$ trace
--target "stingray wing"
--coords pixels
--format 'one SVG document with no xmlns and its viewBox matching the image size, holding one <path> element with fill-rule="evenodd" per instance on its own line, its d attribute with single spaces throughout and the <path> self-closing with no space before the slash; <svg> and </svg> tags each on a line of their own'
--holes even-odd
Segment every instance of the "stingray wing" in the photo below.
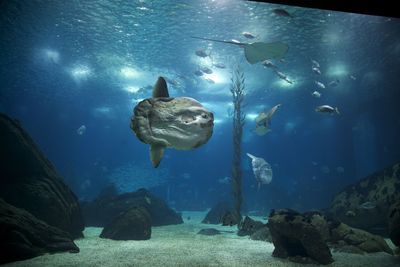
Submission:
<svg viewBox="0 0 400 267">
<path fill-rule="evenodd" d="M 244 46 L 244 51 L 246 59 L 250 64 L 254 64 L 268 59 L 279 59 L 283 57 L 287 52 L 289 48 L 287 44 L 280 42 L 267 43 L 261 42 L 254 42 L 256 43 L 246 44 Z"/>
</svg>

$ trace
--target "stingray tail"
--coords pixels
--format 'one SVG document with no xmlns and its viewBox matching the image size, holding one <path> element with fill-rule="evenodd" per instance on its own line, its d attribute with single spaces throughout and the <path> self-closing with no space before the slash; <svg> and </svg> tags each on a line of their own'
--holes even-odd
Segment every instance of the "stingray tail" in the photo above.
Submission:
<svg viewBox="0 0 400 267">
<path fill-rule="evenodd" d="M 237 45 L 241 46 L 244 45 L 243 43 L 230 41 L 220 40 L 215 39 L 207 38 L 192 36 L 191 37 L 191 38 L 203 40 L 215 42 L 225 43 Z"/>
</svg>

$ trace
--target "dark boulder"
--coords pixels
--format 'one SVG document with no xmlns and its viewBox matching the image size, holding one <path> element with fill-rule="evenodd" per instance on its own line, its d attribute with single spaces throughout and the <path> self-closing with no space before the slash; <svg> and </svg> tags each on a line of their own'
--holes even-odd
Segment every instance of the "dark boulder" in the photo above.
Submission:
<svg viewBox="0 0 400 267">
<path fill-rule="evenodd" d="M 145 189 L 139 189 L 138 191 L 119 195 L 107 195 L 88 203 L 82 203 L 82 208 L 85 221 L 87 226 L 92 226 L 103 227 L 111 223 L 117 216 L 133 207 L 144 207 L 150 214 L 152 226 L 158 226 L 175 224 L 179 224 L 183 223 L 182 217 L 168 206 L 162 199 L 158 198 Z"/>
<path fill-rule="evenodd" d="M 310 263 L 315 262 L 321 264 L 329 264 L 333 262 L 331 252 L 321 234 L 310 222 L 307 222 L 301 214 L 291 210 L 282 210 L 275 212 L 274 210 L 271 214 L 268 221 L 268 225 L 275 248 L 273 252 L 273 256 L 281 258 L 287 258 L 292 261 Z"/>
<path fill-rule="evenodd" d="M 0 113 L 0 197 L 9 203 L 19 208 L 23 208 L 39 219 L 44 221 L 50 225 L 57 227 L 70 233 L 74 238 L 82 236 L 82 232 L 84 228 L 84 223 L 82 218 L 79 204 L 75 195 L 64 183 L 52 164 L 42 153 L 28 134 L 19 123 Z"/>
<path fill-rule="evenodd" d="M 206 229 L 202 229 L 196 234 L 205 235 L 211 236 L 220 234 L 222 233 L 218 230 L 214 228 L 204 228 Z"/>
<path fill-rule="evenodd" d="M 354 184 L 349 186 L 335 196 L 333 201 L 329 210 L 331 216 L 348 225 L 382 235 L 387 233 L 388 221 L 391 206 L 400 198 L 400 161 L 361 180 Z"/>
<path fill-rule="evenodd" d="M 141 207 L 133 207 L 118 216 L 108 225 L 104 228 L 100 236 L 101 238 L 105 238 L 117 240 L 145 240 L 150 239 L 151 235 L 151 220 L 150 215 L 145 208 Z"/>
<path fill-rule="evenodd" d="M 223 226 L 229 226 L 238 225 L 242 220 L 242 219 L 241 215 L 236 212 L 231 211 L 233 212 L 228 211 L 222 216 L 221 221 Z"/>
<path fill-rule="evenodd" d="M 233 209 L 232 205 L 227 202 L 220 202 L 210 209 L 210 210 L 202 221 L 202 223 L 209 224 L 218 224 L 222 223 L 222 220 L 223 216 L 232 211 Z"/>
<path fill-rule="evenodd" d="M 237 234 L 240 236 L 251 235 L 261 228 L 265 227 L 265 226 L 262 222 L 254 220 L 247 216 L 246 215 L 242 222 L 239 223 L 239 230 Z"/>
<path fill-rule="evenodd" d="M 28 259 L 47 253 L 65 252 L 65 251 L 77 253 L 79 249 L 74 243 L 70 234 L 55 227 L 51 226 L 40 220 L 28 212 L 13 206 L 0 199 L 0 264 L 15 261 Z"/>
<path fill-rule="evenodd" d="M 272 239 L 271 234 L 267 225 L 265 225 L 265 226 L 259 229 L 250 235 L 250 239 L 255 240 L 265 241 L 268 242 L 272 242 Z"/>
<path fill-rule="evenodd" d="M 301 214 L 291 210 L 278 210 L 271 213 L 268 224 L 271 232 L 272 240 L 277 250 L 275 255 L 289 258 L 290 260 L 297 261 L 308 257 L 314 260 L 317 259 L 309 255 L 307 247 L 302 244 L 313 236 L 317 239 L 314 244 L 321 244 L 321 251 L 326 251 L 326 247 L 332 248 L 336 251 L 361 254 L 367 253 L 384 252 L 390 254 L 394 254 L 383 238 L 360 229 L 353 228 L 335 219 L 326 216 L 319 212 L 308 212 Z M 317 260 L 318 263 L 324 263 Z M 271 226 L 275 227 L 272 230 Z M 318 235 L 314 232 L 318 232 Z"/>
<path fill-rule="evenodd" d="M 399 201 L 393 205 L 392 206 L 390 210 L 389 217 L 389 236 L 392 241 L 396 246 L 400 247 L 400 201 Z"/>
</svg>

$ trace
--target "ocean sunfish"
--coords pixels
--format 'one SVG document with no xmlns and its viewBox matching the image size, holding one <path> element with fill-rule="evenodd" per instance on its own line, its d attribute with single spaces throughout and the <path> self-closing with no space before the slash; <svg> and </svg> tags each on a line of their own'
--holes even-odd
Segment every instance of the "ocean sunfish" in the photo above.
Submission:
<svg viewBox="0 0 400 267">
<path fill-rule="evenodd" d="M 281 105 L 280 103 L 272 108 L 266 113 L 267 112 L 261 112 L 256 118 L 256 127 L 255 131 L 257 135 L 262 136 L 266 134 L 271 131 L 270 127 L 271 121 L 273 115 L 276 111 Z"/>
<path fill-rule="evenodd" d="M 154 167 L 158 167 L 164 153 L 165 148 L 174 148 L 178 150 L 190 150 L 198 147 L 206 143 L 211 137 L 213 132 L 214 118 L 213 113 L 205 109 L 197 100 L 187 97 L 179 97 L 175 98 L 169 97 L 169 94 L 166 81 L 163 77 L 159 77 L 153 89 L 153 93 L 152 97 L 139 102 L 134 108 L 130 126 L 139 140 L 150 145 L 150 157 Z"/>
<path fill-rule="evenodd" d="M 258 183 L 258 189 L 260 188 L 261 184 L 269 184 L 272 180 L 273 174 L 272 169 L 269 163 L 267 162 L 262 158 L 254 156 L 249 153 L 246 154 L 251 158 L 252 162 L 252 167 L 254 175 Z"/>
</svg>

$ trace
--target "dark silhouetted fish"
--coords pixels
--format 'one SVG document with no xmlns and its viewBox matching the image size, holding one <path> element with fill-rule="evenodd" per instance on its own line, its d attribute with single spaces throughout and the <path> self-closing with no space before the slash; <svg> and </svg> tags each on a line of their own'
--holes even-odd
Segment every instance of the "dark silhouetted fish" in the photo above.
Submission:
<svg viewBox="0 0 400 267">
<path fill-rule="evenodd" d="M 293 17 L 289 12 L 284 9 L 280 8 L 276 8 L 278 9 L 274 9 L 273 12 L 275 14 L 279 16 L 288 17 Z"/>
</svg>

